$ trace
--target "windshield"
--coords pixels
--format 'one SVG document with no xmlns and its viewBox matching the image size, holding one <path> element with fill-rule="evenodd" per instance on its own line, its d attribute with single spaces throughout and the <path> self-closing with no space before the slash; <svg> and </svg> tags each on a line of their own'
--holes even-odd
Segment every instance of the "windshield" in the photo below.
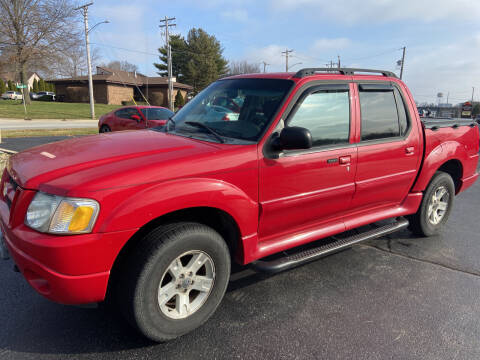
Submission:
<svg viewBox="0 0 480 360">
<path fill-rule="evenodd" d="M 258 141 L 266 128 L 270 123 L 285 96 L 294 83 L 290 80 L 276 79 L 260 79 L 236 79 L 220 80 L 214 83 L 200 93 L 177 113 L 173 118 L 175 124 L 174 128 L 169 122 L 169 130 L 180 134 L 187 133 L 198 133 L 211 139 L 216 139 L 212 134 L 212 130 L 218 135 L 226 138 L 224 142 L 229 142 L 228 138 L 249 141 Z"/>
<path fill-rule="evenodd" d="M 165 108 L 142 108 L 141 110 L 147 120 L 166 120 L 174 114 L 173 112 Z"/>
</svg>

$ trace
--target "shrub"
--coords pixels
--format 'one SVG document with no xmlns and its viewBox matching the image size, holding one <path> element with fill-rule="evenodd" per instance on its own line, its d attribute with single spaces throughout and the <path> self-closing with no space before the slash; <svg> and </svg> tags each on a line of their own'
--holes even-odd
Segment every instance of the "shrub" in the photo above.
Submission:
<svg viewBox="0 0 480 360">
<path fill-rule="evenodd" d="M 185 100 L 183 96 L 182 95 L 180 90 L 178 90 L 176 95 L 175 98 L 175 107 L 177 107 L 177 108 L 182 106 L 185 105 Z"/>
</svg>

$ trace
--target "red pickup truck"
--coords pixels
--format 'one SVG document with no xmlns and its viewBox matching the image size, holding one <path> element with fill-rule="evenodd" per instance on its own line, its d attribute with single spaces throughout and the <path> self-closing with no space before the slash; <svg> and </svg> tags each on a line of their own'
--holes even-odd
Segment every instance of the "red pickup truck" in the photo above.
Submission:
<svg viewBox="0 0 480 360">
<path fill-rule="evenodd" d="M 60 303 L 79 304 L 103 301 L 107 297 L 115 299 L 126 318 L 148 338 L 166 342 L 203 324 L 217 308 L 227 288 L 232 261 L 266 272 L 281 271 L 342 249 L 360 241 L 375 238 L 409 226 L 415 233 L 428 236 L 438 233 L 447 221 L 455 195 L 470 187 L 478 177 L 479 130 L 472 120 L 421 120 L 409 89 L 391 72 L 360 69 L 314 69 L 290 73 L 243 75 L 219 80 L 200 93 L 162 127 L 146 130 L 97 135 L 40 146 L 11 156 L 0 184 L 0 224 L 6 249 L 29 284 L 43 296 Z M 392 219 L 372 230 L 316 243 L 295 251 L 295 247 L 385 219 Z M 219 97 L 237 105 L 238 109 L 226 109 L 232 116 L 226 117 L 211 109 Z M 277 255 L 287 250 L 289 255 Z"/>
</svg>

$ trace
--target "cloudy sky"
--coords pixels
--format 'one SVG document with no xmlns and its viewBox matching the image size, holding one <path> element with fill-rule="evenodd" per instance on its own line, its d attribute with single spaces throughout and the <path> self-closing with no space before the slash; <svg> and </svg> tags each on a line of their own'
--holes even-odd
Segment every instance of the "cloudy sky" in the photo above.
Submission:
<svg viewBox="0 0 480 360">
<path fill-rule="evenodd" d="M 266 71 L 285 71 L 285 59 L 281 54 L 286 48 L 295 50 L 289 64 L 303 63 L 293 66 L 292 71 L 303 67 L 322 66 L 340 56 L 342 66 L 355 67 L 378 68 L 399 72 L 395 62 L 401 58 L 401 47 L 406 46 L 404 78 L 418 102 L 435 101 L 437 93 L 442 92 L 446 98 L 449 93 L 449 103 L 456 103 L 470 99 L 473 86 L 476 92 L 475 100 L 480 100 L 480 1 L 476 0 L 307 0 L 178 0 L 174 1 L 156 0 L 129 1 L 121 0 L 97 0 L 90 8 L 90 24 L 107 19 L 111 22 L 101 25 L 91 33 L 91 39 L 105 60 L 125 60 L 137 64 L 142 72 L 151 75 L 155 74 L 156 49 L 165 43 L 159 26 L 159 19 L 165 16 L 176 17 L 176 27 L 172 31 L 185 35 L 191 27 L 200 27 L 219 39 L 224 48 L 224 56 L 229 60 L 244 60 L 257 63 L 264 61 L 270 64 Z"/>
</svg>

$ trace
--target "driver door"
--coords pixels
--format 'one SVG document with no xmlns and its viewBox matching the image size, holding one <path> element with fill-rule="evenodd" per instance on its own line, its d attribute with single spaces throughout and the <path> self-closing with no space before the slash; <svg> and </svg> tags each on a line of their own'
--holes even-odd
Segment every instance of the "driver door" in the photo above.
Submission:
<svg viewBox="0 0 480 360">
<path fill-rule="evenodd" d="M 355 174 L 357 163 L 357 148 L 354 142 L 354 127 L 351 120 L 350 108 L 354 109 L 349 84 L 318 86 L 307 89 L 299 97 L 285 122 L 286 126 L 300 126 L 308 129 L 312 133 L 313 147 L 307 150 L 286 150 L 276 159 L 264 157 L 260 162 L 260 194 L 261 212 L 259 228 L 260 241 L 293 233 L 300 233 L 310 229 L 317 229 L 320 225 L 326 228 L 328 224 L 343 229 L 343 215 L 348 211 L 355 189 Z"/>
</svg>

